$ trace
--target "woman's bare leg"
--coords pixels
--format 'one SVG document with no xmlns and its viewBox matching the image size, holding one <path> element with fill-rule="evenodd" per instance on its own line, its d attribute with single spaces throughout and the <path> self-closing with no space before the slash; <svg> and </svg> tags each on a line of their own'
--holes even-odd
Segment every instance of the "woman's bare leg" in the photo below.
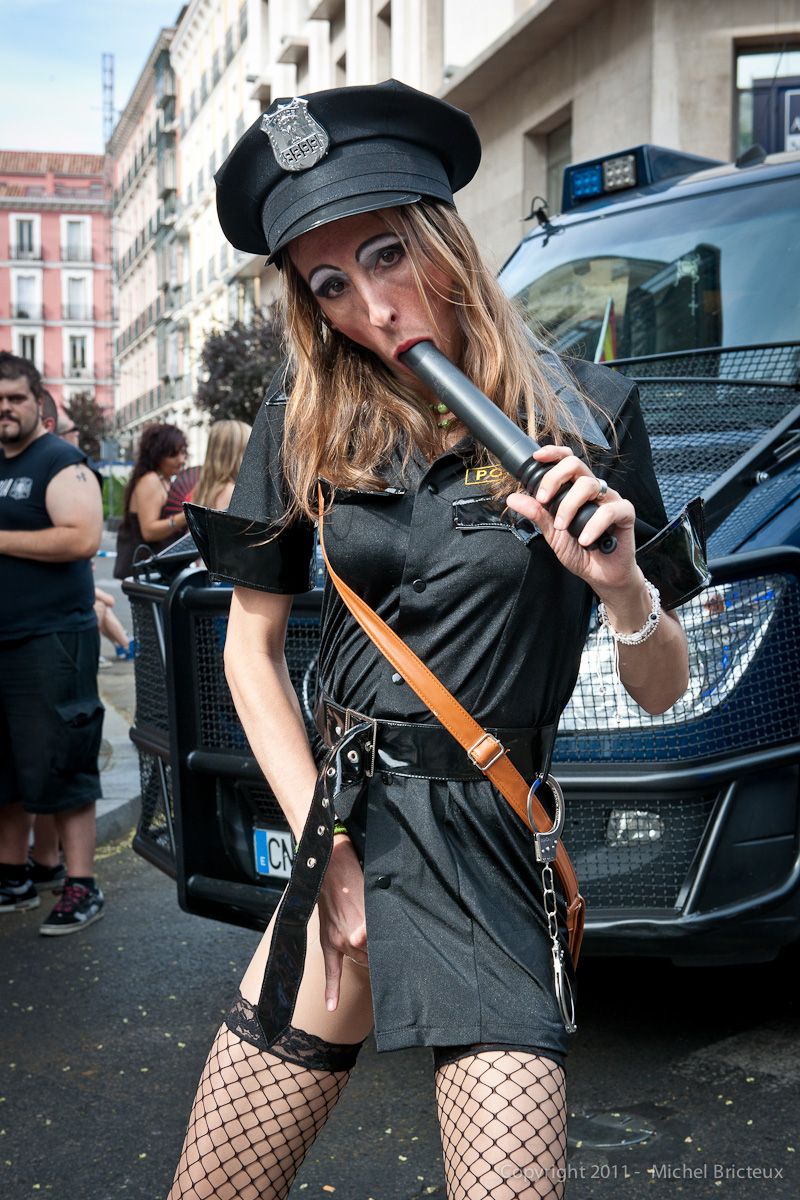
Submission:
<svg viewBox="0 0 800 1200">
<path fill-rule="evenodd" d="M 280 1046 L 265 1051 L 240 1039 L 225 1025 L 220 1029 L 201 1077 L 180 1161 L 169 1200 L 280 1200 L 287 1195 L 299 1166 L 336 1103 L 350 1073 L 350 1068 L 335 1069 L 343 1048 L 360 1043 L 372 1027 L 372 1003 L 367 969 L 345 959 L 339 1008 L 333 1013 L 326 1011 L 324 999 L 325 976 L 316 913 L 309 925 L 305 969 L 291 1026 L 312 1036 L 305 1040 L 313 1066 L 302 1066 L 283 1057 Z M 258 999 L 272 933 L 270 925 L 241 984 L 242 998 L 254 1006 Z"/>
<path fill-rule="evenodd" d="M 563 1197 L 567 1146 L 565 1084 L 564 1070 L 552 1060 L 523 1048 L 504 1050 L 474 1048 L 476 1052 L 439 1067 L 436 1073 L 436 1091 L 443 1148 L 448 1200 L 507 1200 L 514 1198 L 559 1200 Z"/>
</svg>

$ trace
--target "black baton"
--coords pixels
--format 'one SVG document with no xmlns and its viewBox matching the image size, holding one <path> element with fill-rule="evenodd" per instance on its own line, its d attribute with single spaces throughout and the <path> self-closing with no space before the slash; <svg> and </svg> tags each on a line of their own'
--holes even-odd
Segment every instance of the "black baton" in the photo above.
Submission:
<svg viewBox="0 0 800 1200">
<path fill-rule="evenodd" d="M 538 462 L 533 456 L 540 448 L 537 442 L 521 429 L 484 394 L 444 355 L 429 341 L 421 341 L 399 355 L 399 361 L 408 368 L 435 394 L 440 398 L 474 436 L 496 457 L 507 472 L 518 481 L 529 494 L 536 495 L 542 478 L 554 464 Z M 594 502 L 585 502 L 578 511 L 567 529 L 573 537 L 578 538 L 598 507 Z M 617 540 L 613 535 L 612 527 L 586 549 L 609 554 L 616 550 Z M 553 517 L 571 485 L 564 485 L 544 506 Z"/>
</svg>

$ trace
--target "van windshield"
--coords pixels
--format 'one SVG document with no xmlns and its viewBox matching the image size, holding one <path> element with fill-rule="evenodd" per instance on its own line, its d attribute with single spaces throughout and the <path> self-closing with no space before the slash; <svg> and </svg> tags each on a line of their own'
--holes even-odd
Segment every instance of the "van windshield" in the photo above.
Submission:
<svg viewBox="0 0 800 1200">
<path fill-rule="evenodd" d="M 800 178 L 791 178 L 715 191 L 633 209 L 603 208 L 584 221 L 561 225 L 557 216 L 549 237 L 544 229 L 517 249 L 499 277 L 506 292 L 516 298 L 533 328 L 544 333 L 556 350 L 595 360 L 601 339 L 607 350 L 605 357 L 626 358 L 706 347 L 747 345 L 797 340 L 800 330 Z"/>
</svg>

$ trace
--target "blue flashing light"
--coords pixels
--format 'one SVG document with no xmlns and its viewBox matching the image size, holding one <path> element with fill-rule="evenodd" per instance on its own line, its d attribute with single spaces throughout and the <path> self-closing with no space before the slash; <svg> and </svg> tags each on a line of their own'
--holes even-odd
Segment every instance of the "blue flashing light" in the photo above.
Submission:
<svg viewBox="0 0 800 1200">
<path fill-rule="evenodd" d="M 576 168 L 570 172 L 573 198 L 578 199 L 583 199 L 603 194 L 602 166 L 598 163 L 587 166 Z"/>
</svg>

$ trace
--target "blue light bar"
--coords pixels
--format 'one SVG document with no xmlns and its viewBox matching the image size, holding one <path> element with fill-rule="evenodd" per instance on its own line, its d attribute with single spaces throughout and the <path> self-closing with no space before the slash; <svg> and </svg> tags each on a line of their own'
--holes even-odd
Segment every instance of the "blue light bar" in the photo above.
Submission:
<svg viewBox="0 0 800 1200">
<path fill-rule="evenodd" d="M 718 161 L 647 144 L 593 160 L 567 166 L 564 173 L 562 212 L 566 212 L 584 202 L 613 193 L 617 194 L 635 188 L 647 187 L 664 180 L 690 174 L 720 164 Z"/>
<path fill-rule="evenodd" d="M 603 187 L 602 166 L 598 163 L 572 169 L 570 173 L 571 179 L 572 194 L 574 199 L 584 199 L 603 194 Z"/>
</svg>

